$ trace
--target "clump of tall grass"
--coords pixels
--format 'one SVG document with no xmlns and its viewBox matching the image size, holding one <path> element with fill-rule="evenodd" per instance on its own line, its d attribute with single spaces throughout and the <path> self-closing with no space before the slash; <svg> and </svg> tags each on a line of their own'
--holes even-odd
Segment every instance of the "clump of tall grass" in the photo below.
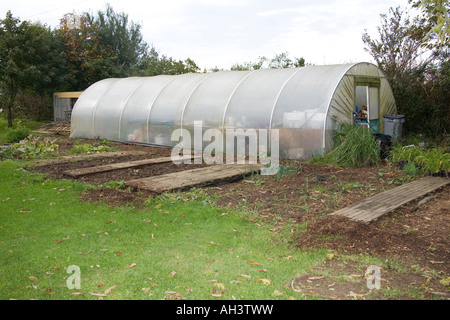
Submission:
<svg viewBox="0 0 450 320">
<path fill-rule="evenodd" d="M 361 126 L 355 125 L 344 125 L 340 131 L 336 131 L 334 137 L 335 147 L 332 151 L 318 159 L 313 160 L 312 162 L 329 164 L 347 167 L 365 167 L 373 165 L 378 165 L 380 161 L 380 148 L 370 130 Z"/>
</svg>

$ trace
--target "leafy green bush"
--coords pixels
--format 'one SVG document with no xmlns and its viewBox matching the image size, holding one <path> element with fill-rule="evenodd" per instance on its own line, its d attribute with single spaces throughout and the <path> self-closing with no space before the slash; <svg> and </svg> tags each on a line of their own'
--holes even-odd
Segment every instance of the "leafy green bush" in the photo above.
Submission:
<svg viewBox="0 0 450 320">
<path fill-rule="evenodd" d="M 19 124 L 16 127 L 9 130 L 6 137 L 8 142 L 15 143 L 13 142 L 18 142 L 26 138 L 31 134 L 31 130 L 28 128 Z"/>
<path fill-rule="evenodd" d="M 4 158 L 9 159 L 15 158 L 20 159 L 31 159 L 42 158 L 46 156 L 55 154 L 58 150 L 59 146 L 55 143 L 56 139 L 52 140 L 48 138 L 36 137 L 30 136 L 29 138 L 21 140 L 19 143 L 15 143 L 0 151 L 0 159 Z"/>
<path fill-rule="evenodd" d="M 337 131 L 335 134 L 334 139 L 336 147 L 332 151 L 325 155 L 312 161 L 318 163 L 324 163 L 346 167 L 353 167 L 378 165 L 380 161 L 380 148 L 370 130 L 357 125 L 352 126 L 348 125 L 344 125 L 341 131 Z"/>
</svg>

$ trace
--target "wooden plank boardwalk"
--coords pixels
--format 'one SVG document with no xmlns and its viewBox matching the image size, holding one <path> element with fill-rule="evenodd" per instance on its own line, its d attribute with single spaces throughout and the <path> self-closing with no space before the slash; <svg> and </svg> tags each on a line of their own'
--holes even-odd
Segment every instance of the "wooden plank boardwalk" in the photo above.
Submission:
<svg viewBox="0 0 450 320">
<path fill-rule="evenodd" d="M 146 159 L 124 162 L 110 164 L 99 166 L 90 167 L 64 171 L 63 174 L 73 177 L 78 177 L 86 175 L 104 172 L 122 169 L 143 166 L 147 165 L 164 163 L 171 162 L 175 159 L 175 160 L 179 160 L 192 159 L 194 158 L 192 156 L 188 156 L 184 157 L 179 157 L 175 158 L 169 157 L 163 157 L 150 159 Z"/>
<path fill-rule="evenodd" d="M 90 154 L 64 156 L 57 158 L 53 159 L 37 160 L 35 166 L 43 166 L 57 164 L 89 159 L 101 158 L 118 157 L 132 155 L 144 155 L 144 152 L 128 151 L 119 151 L 117 152 L 105 152 Z"/>
<path fill-rule="evenodd" d="M 436 190 L 450 183 L 450 179 L 434 177 L 426 177 L 421 179 L 410 182 L 365 199 L 352 205 L 332 213 L 329 215 L 338 215 L 346 217 L 351 220 L 365 223 L 369 223 L 390 212 L 410 202 Z"/>
<path fill-rule="evenodd" d="M 215 165 L 189 170 L 140 179 L 125 182 L 126 185 L 134 188 L 148 190 L 157 193 L 176 191 L 194 187 L 199 187 L 227 181 L 231 181 L 260 170 L 264 166 L 261 164 L 224 164 L 222 165 Z"/>
</svg>

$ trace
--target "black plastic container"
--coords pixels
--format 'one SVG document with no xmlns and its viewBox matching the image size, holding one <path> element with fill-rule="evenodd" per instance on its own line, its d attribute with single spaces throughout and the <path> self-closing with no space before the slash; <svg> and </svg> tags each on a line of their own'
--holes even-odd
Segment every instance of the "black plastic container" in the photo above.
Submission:
<svg viewBox="0 0 450 320">
<path fill-rule="evenodd" d="M 392 145 L 392 137 L 389 135 L 381 133 L 374 133 L 373 135 L 377 143 L 380 147 L 380 158 L 385 159 L 389 156 L 389 152 Z"/>
</svg>

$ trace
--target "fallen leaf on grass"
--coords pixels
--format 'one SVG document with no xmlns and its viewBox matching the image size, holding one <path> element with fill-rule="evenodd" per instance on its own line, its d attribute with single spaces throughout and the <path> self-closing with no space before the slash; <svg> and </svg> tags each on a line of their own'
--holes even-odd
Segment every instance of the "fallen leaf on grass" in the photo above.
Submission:
<svg viewBox="0 0 450 320">
<path fill-rule="evenodd" d="M 218 298 L 222 298 L 223 296 L 220 294 L 211 294 L 212 297 Z"/>
<path fill-rule="evenodd" d="M 366 294 L 359 294 L 353 292 L 353 291 L 349 291 L 351 292 L 347 295 L 345 296 L 349 297 L 353 297 L 355 301 L 356 300 L 359 300 L 364 299 L 364 298 Z"/>
<path fill-rule="evenodd" d="M 257 279 L 254 281 L 259 282 L 261 282 L 266 285 L 270 285 L 271 281 L 270 279 Z"/>
<path fill-rule="evenodd" d="M 275 290 L 272 294 L 272 296 L 277 297 L 279 297 L 283 295 L 283 293 L 281 291 L 277 290 Z"/>
<path fill-rule="evenodd" d="M 36 281 L 37 279 L 37 277 L 31 276 L 27 278 L 32 281 Z"/>
<path fill-rule="evenodd" d="M 99 293 L 95 293 L 89 292 L 89 294 L 94 296 L 101 297 L 106 297 L 106 294 Z"/>
<path fill-rule="evenodd" d="M 85 294 L 81 292 L 74 292 L 70 294 L 72 295 L 70 296 L 74 296 L 83 295 Z"/>
<path fill-rule="evenodd" d="M 107 295 L 113 290 L 117 287 L 116 285 L 114 286 L 109 288 L 105 290 L 104 294 Z"/>
<path fill-rule="evenodd" d="M 75 253 L 81 255 L 90 253 L 92 250 L 87 250 L 89 251 L 81 252 L 80 252 Z"/>
<path fill-rule="evenodd" d="M 316 276 L 314 277 L 308 277 L 306 281 L 309 282 L 316 280 L 319 280 L 325 277 L 323 276 Z"/>
<path fill-rule="evenodd" d="M 265 269 L 258 269 L 258 271 L 263 272 L 269 272 L 269 270 Z"/>
<path fill-rule="evenodd" d="M 70 238 L 68 235 L 66 238 L 58 239 L 56 241 L 57 243 L 70 239 Z"/>
<path fill-rule="evenodd" d="M 115 255 L 120 256 L 122 256 L 122 252 L 118 252 L 120 251 L 116 252 L 115 251 Z"/>
<path fill-rule="evenodd" d="M 221 283 L 215 283 L 213 289 L 213 294 L 224 293 L 225 291 L 225 286 Z"/>
<path fill-rule="evenodd" d="M 249 279 L 251 279 L 251 276 L 249 275 L 242 274 L 238 274 L 237 277 L 241 277 Z"/>
<path fill-rule="evenodd" d="M 106 224 L 113 224 L 117 222 L 114 221 L 108 221 L 110 222 L 106 222 Z"/>
<path fill-rule="evenodd" d="M 171 275 L 172 277 L 176 275 L 177 272 L 173 271 L 172 270 Z"/>
<path fill-rule="evenodd" d="M 248 264 L 255 265 L 259 265 L 260 267 L 261 264 L 256 262 L 248 261 L 247 262 Z"/>
<path fill-rule="evenodd" d="M 128 264 L 127 268 L 132 268 L 136 266 L 136 263 L 133 263 L 129 265 Z"/>
</svg>

